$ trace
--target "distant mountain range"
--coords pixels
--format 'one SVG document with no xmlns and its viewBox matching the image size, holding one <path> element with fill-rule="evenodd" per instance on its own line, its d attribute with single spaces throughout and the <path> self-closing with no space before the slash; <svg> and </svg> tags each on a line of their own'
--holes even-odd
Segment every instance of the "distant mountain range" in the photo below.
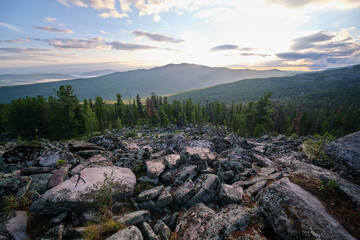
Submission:
<svg viewBox="0 0 360 240">
<path fill-rule="evenodd" d="M 118 72 L 98 77 L 90 78 L 83 78 L 71 80 L 24 85 L 0 87 L 0 103 L 7 103 L 14 99 L 29 96 L 43 95 L 45 98 L 54 95 L 54 89 L 58 89 L 60 85 L 71 84 L 75 90 L 75 93 L 81 101 L 86 98 L 94 98 L 99 95 L 105 100 L 115 100 L 117 93 L 121 93 L 125 99 L 133 97 L 138 93 L 142 97 L 150 96 L 153 92 L 159 95 L 166 95 L 194 89 L 203 88 L 236 81 L 243 79 L 272 77 L 276 77 L 293 75 L 294 73 L 285 72 L 278 70 L 266 70 L 262 71 L 246 69 L 241 69 L 237 70 L 225 68 L 214 68 L 191 64 L 171 64 L 160 67 L 152 68 L 147 70 L 143 69 L 124 72 Z"/>
<path fill-rule="evenodd" d="M 56 81 L 72 79 L 77 78 L 73 76 L 68 74 L 48 73 L 35 73 L 33 74 L 0 74 L 0 86 L 9 86 L 16 85 L 29 84 L 43 82 Z"/>
<path fill-rule="evenodd" d="M 356 104 L 360 104 L 360 64 L 355 66 L 301 74 L 284 77 L 277 77 L 243 80 L 202 89 L 188 91 L 168 96 L 169 100 L 181 100 L 191 98 L 194 102 L 204 104 L 208 101 L 221 101 L 229 103 L 233 102 L 240 102 L 255 101 L 262 97 L 264 92 L 272 92 L 272 99 L 277 100 L 294 100 L 304 98 L 320 101 L 324 101 L 329 104 L 334 103 L 339 103 L 340 101 L 347 101 L 347 105 Z"/>
</svg>

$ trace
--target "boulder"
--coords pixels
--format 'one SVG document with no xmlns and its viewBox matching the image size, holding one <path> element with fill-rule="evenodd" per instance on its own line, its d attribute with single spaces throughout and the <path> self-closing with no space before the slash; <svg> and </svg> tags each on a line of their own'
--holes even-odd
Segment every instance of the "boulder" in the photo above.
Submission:
<svg viewBox="0 0 360 240">
<path fill-rule="evenodd" d="M 258 192 L 259 191 L 266 186 L 267 181 L 266 180 L 262 180 L 262 181 L 257 182 L 246 189 L 245 192 L 249 197 L 255 197 Z"/>
<path fill-rule="evenodd" d="M 221 199 L 229 203 L 241 204 L 243 195 L 243 190 L 241 186 L 234 186 L 226 184 L 221 184 L 219 195 L 220 199 Z"/>
<path fill-rule="evenodd" d="M 75 141 L 68 143 L 68 147 L 70 151 L 75 152 L 81 151 L 84 150 L 105 150 L 105 149 L 94 144 L 89 142 L 83 141 Z"/>
<path fill-rule="evenodd" d="M 26 231 L 28 219 L 27 213 L 24 211 L 16 211 L 16 216 L 10 219 L 5 223 L 5 227 L 8 232 L 14 239 L 19 240 L 25 240 L 29 239 L 26 233 Z"/>
<path fill-rule="evenodd" d="M 32 179 L 29 189 L 37 191 L 40 195 L 46 192 L 48 188 L 48 184 L 52 177 L 52 174 L 44 173 L 42 174 L 35 174 L 30 176 L 31 180 Z"/>
<path fill-rule="evenodd" d="M 185 133 L 181 132 L 175 135 L 169 140 L 166 142 L 167 148 L 168 149 L 178 151 L 182 148 L 181 147 L 185 141 L 186 140 L 186 136 Z"/>
<path fill-rule="evenodd" d="M 179 186 L 184 183 L 187 179 L 192 179 L 197 175 L 198 171 L 198 167 L 195 165 L 190 165 L 188 166 L 184 165 L 180 167 L 178 171 L 174 171 L 175 175 L 176 174 L 173 178 L 174 179 L 173 184 L 175 186 Z"/>
<path fill-rule="evenodd" d="M 173 169 L 178 167 L 180 163 L 180 155 L 178 154 L 171 154 L 164 157 L 164 158 L 166 166 L 170 169 Z"/>
<path fill-rule="evenodd" d="M 47 167 L 56 167 L 58 164 L 58 160 L 65 160 L 67 164 L 68 163 L 72 165 L 75 165 L 80 161 L 78 157 L 73 154 L 72 153 L 61 150 L 55 149 L 51 149 L 53 150 L 46 150 L 42 152 L 42 153 L 36 160 L 40 166 Z"/>
<path fill-rule="evenodd" d="M 66 211 L 72 211 L 78 213 L 84 212 L 93 206 L 94 202 L 93 198 L 91 196 L 95 193 L 96 189 L 94 185 L 103 183 L 106 175 L 113 178 L 118 184 L 114 190 L 113 200 L 115 201 L 132 195 L 136 184 L 136 178 L 130 169 L 113 166 L 109 166 L 107 167 L 102 167 L 86 168 L 64 182 L 49 190 L 38 199 L 37 201 L 33 202 L 29 210 L 33 215 L 48 215 L 57 214 Z"/>
<path fill-rule="evenodd" d="M 217 213 L 212 209 L 207 207 L 202 203 L 200 203 L 187 210 L 183 215 L 179 217 L 175 231 L 176 231 L 179 240 L 207 240 L 209 239 L 214 240 L 227 239 L 226 237 L 230 236 L 232 232 L 246 230 L 250 222 L 250 214 L 239 205 L 231 204 L 226 206 Z"/>
<path fill-rule="evenodd" d="M 144 201 L 151 200 L 157 197 L 161 192 L 164 188 L 164 186 L 158 186 L 144 191 L 139 194 L 137 198 L 140 201 Z"/>
<path fill-rule="evenodd" d="M 115 221 L 123 223 L 129 225 L 139 224 L 139 223 L 147 221 L 150 217 L 150 212 L 146 210 L 142 210 L 138 211 L 127 213 L 124 214 L 119 216 L 115 216 L 114 219 Z"/>
<path fill-rule="evenodd" d="M 159 208 L 163 207 L 167 206 L 167 205 L 172 203 L 173 199 L 172 195 L 171 194 L 171 187 L 165 187 L 162 191 L 158 197 L 158 199 L 156 203 L 156 206 L 161 207 Z"/>
<path fill-rule="evenodd" d="M 159 177 L 161 173 L 165 170 L 165 165 L 163 161 L 161 160 L 151 160 L 146 162 L 147 175 L 150 179 L 151 178 L 155 179 Z"/>
<path fill-rule="evenodd" d="M 317 198 L 310 194 L 294 183 L 290 182 L 288 178 L 283 178 L 280 180 L 273 183 L 259 193 L 260 196 L 258 200 L 259 207 L 262 207 L 264 214 L 277 235 L 284 239 L 339 239 L 355 239 L 341 226 L 339 222 L 326 212 L 325 208 Z"/>
<path fill-rule="evenodd" d="M 135 226 L 131 226 L 121 230 L 114 234 L 110 237 L 105 240 L 142 240 L 143 240 L 143 237 L 141 231 Z"/>
<path fill-rule="evenodd" d="M 195 187 L 195 185 L 191 179 L 188 179 L 187 181 L 178 188 L 177 189 L 174 194 L 174 199 L 177 204 L 183 204 L 187 202 L 196 192 Z"/>
<path fill-rule="evenodd" d="M 212 174 L 205 174 L 198 178 L 196 182 L 196 193 L 185 205 L 186 208 L 190 207 L 198 203 L 206 203 L 212 200 L 218 193 L 220 189 L 220 181 L 218 177 L 216 175 Z"/>
<path fill-rule="evenodd" d="M 111 151 L 115 150 L 120 149 L 124 150 L 126 152 L 130 151 L 124 146 L 123 141 L 115 137 L 111 136 L 95 136 L 97 137 L 92 137 L 89 141 L 89 142 L 94 144 L 105 149 L 106 150 Z"/>
<path fill-rule="evenodd" d="M 67 177 L 68 173 L 68 170 L 66 169 L 62 169 L 60 170 L 54 170 L 51 178 L 48 184 L 48 188 L 52 188 L 58 185 L 63 182 L 64 182 Z"/>
<path fill-rule="evenodd" d="M 201 169 L 206 169 L 208 166 L 208 161 L 212 161 L 216 159 L 216 155 L 215 154 L 211 152 L 210 148 L 202 147 L 187 147 L 181 152 L 180 157 L 181 155 L 181 160 L 183 163 L 196 165 Z"/>
<path fill-rule="evenodd" d="M 325 148 L 325 152 L 331 159 L 335 161 L 340 168 L 353 175 L 354 179 L 356 183 L 360 184 L 360 131 L 348 135 L 344 137 L 327 144 Z"/>
<path fill-rule="evenodd" d="M 155 223 L 154 229 L 157 234 L 160 235 L 161 239 L 164 240 L 171 240 L 171 231 L 167 225 L 162 221 L 161 221 L 156 224 Z"/>
<path fill-rule="evenodd" d="M 148 223 L 144 222 L 142 224 L 141 222 L 141 227 L 144 234 L 147 239 L 152 240 L 160 240 L 160 238 L 156 235 L 151 227 Z"/>
</svg>

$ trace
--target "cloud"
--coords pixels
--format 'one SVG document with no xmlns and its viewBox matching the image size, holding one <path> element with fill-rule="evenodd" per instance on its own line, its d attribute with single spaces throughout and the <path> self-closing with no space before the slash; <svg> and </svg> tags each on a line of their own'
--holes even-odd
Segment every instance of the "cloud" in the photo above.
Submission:
<svg viewBox="0 0 360 240">
<path fill-rule="evenodd" d="M 267 3 L 272 4 L 278 4 L 282 5 L 286 7 L 295 8 L 305 7 L 306 5 L 313 4 L 322 4 L 335 3 L 340 4 L 343 6 L 359 6 L 359 1 L 357 0 L 266 0 Z"/>
<path fill-rule="evenodd" d="M 266 54 L 252 53 L 241 53 L 240 56 L 256 56 L 265 57 L 269 57 L 272 55 Z"/>
<path fill-rule="evenodd" d="M 315 33 L 308 36 L 296 39 L 293 42 L 295 43 L 292 45 L 292 49 L 295 50 L 299 50 L 304 49 L 313 48 L 315 43 L 319 43 L 328 41 L 334 38 L 335 36 L 331 34 L 321 31 L 316 33 Z"/>
<path fill-rule="evenodd" d="M 0 40 L 0 42 L 5 43 L 11 44 L 18 43 L 28 42 L 31 40 L 28 38 L 17 38 L 19 39 L 5 40 Z"/>
<path fill-rule="evenodd" d="M 115 9 L 116 1 L 114 0 L 56 0 L 60 3 L 68 7 L 72 5 L 79 7 L 87 7 L 89 6 L 97 10 L 111 10 Z"/>
<path fill-rule="evenodd" d="M 36 61 L 53 62 L 57 62 L 57 60 L 52 59 L 54 58 L 75 58 L 79 56 L 76 54 L 60 54 L 56 52 L 52 49 L 36 48 L 0 48 L 0 59 L 6 61 L 16 60 L 19 61 Z"/>
<path fill-rule="evenodd" d="M 211 48 L 210 51 L 216 51 L 233 50 L 250 51 L 252 51 L 256 49 L 247 47 L 241 48 L 237 45 L 227 44 L 223 45 L 221 45 Z"/>
<path fill-rule="evenodd" d="M 153 20 L 156 22 L 162 21 L 161 20 L 161 16 L 156 14 L 156 15 L 153 16 Z"/>
<path fill-rule="evenodd" d="M 71 39 L 64 38 L 56 39 L 37 39 L 35 40 L 43 41 L 47 42 L 50 46 L 60 49 L 102 49 L 106 48 L 106 43 L 104 39 L 100 37 L 92 37 L 94 38 L 86 39 L 79 39 L 75 38 Z"/>
<path fill-rule="evenodd" d="M 100 30 L 100 33 L 105 34 L 105 35 L 108 34 L 106 31 Z"/>
<path fill-rule="evenodd" d="M 50 32 L 61 33 L 65 33 L 70 34 L 75 33 L 72 30 L 68 29 L 62 29 L 56 28 L 49 26 L 36 26 L 35 28 L 40 30 Z"/>
<path fill-rule="evenodd" d="M 120 13 L 116 10 L 111 10 L 111 11 L 100 13 L 102 14 L 99 14 L 100 17 L 105 18 L 126 18 L 129 16 L 125 13 Z"/>
<path fill-rule="evenodd" d="M 166 42 L 179 44 L 178 43 L 184 42 L 184 40 L 178 39 L 176 39 L 172 37 L 156 33 L 151 33 L 144 31 L 138 30 L 136 30 L 132 32 L 136 37 L 145 37 L 151 40 L 159 42 Z"/>
<path fill-rule="evenodd" d="M 136 51 L 139 50 L 156 49 L 156 47 L 149 46 L 145 45 L 135 44 L 122 42 L 116 41 L 112 42 L 108 44 L 114 49 L 119 50 Z"/>
<path fill-rule="evenodd" d="M 54 18 L 52 17 L 47 16 L 45 17 L 44 18 L 44 22 L 48 22 L 52 23 L 56 21 L 57 19 L 58 18 Z"/>
<path fill-rule="evenodd" d="M 21 29 L 16 26 L 12 25 L 9 24 L 4 22 L 0 22 L 0 26 L 4 27 L 17 32 L 23 32 Z"/>
</svg>

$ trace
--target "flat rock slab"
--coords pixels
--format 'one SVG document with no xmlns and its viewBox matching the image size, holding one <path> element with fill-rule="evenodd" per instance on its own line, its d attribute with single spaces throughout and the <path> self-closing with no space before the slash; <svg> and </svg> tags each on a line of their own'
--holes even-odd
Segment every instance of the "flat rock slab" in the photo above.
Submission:
<svg viewBox="0 0 360 240">
<path fill-rule="evenodd" d="M 116 233 L 110 237 L 105 240 L 108 240 L 143 240 L 143 237 L 140 230 L 135 226 L 131 226 L 129 227 L 124 229 Z"/>
<path fill-rule="evenodd" d="M 243 194 L 243 188 L 240 186 L 234 186 L 226 184 L 221 184 L 219 195 L 220 199 L 221 199 L 229 203 L 234 203 L 239 204 L 242 202 Z"/>
<path fill-rule="evenodd" d="M 93 200 L 91 196 L 96 190 L 94 184 L 103 183 L 105 178 L 104 173 L 110 178 L 111 174 L 115 181 L 119 183 L 115 190 L 113 189 L 115 193 L 113 200 L 118 200 L 132 195 L 136 184 L 136 178 L 130 169 L 113 166 L 108 166 L 106 167 L 97 167 L 84 169 L 78 174 L 72 177 L 64 182 L 49 190 L 36 201 L 31 206 L 29 210 L 32 214 L 39 215 L 44 215 L 57 214 L 66 211 L 70 211 L 78 213 L 81 213 L 87 210 L 93 205 Z"/>
<path fill-rule="evenodd" d="M 150 200 L 155 198 L 160 194 L 164 187 L 165 186 L 158 186 L 144 191 L 139 194 L 137 198 L 140 201 L 145 201 Z"/>
<path fill-rule="evenodd" d="M 340 223 L 327 213 L 324 207 L 318 199 L 297 185 L 293 183 L 287 178 L 282 178 L 282 179 L 270 185 L 259 193 L 260 196 L 258 202 L 259 206 L 262 207 L 267 220 L 274 229 L 275 233 L 285 239 L 314 239 L 343 240 L 351 240 L 355 238 L 348 233 L 340 224 Z"/>
<path fill-rule="evenodd" d="M 14 239 L 19 240 L 25 240 L 29 239 L 26 234 L 26 229 L 27 225 L 28 217 L 25 211 L 16 211 L 16 215 L 15 217 L 10 219 L 5 225 L 6 229 L 11 235 Z"/>
<path fill-rule="evenodd" d="M 124 214 L 123 215 L 114 217 L 114 220 L 125 224 L 130 225 L 136 224 L 147 221 L 150 217 L 150 212 L 146 210 L 139 210 L 141 211 L 137 211 Z"/>
<path fill-rule="evenodd" d="M 181 161 L 184 163 L 197 165 L 200 169 L 205 169 L 209 166 L 208 165 L 207 161 L 212 161 L 216 159 L 216 155 L 215 154 L 211 152 L 210 148 L 204 147 L 187 147 L 181 152 L 180 157 L 181 155 Z"/>
<path fill-rule="evenodd" d="M 96 145 L 95 144 L 84 141 L 73 141 L 75 142 L 70 142 L 68 145 L 69 150 L 73 152 L 75 152 L 83 150 L 105 150 L 105 149 Z"/>
</svg>

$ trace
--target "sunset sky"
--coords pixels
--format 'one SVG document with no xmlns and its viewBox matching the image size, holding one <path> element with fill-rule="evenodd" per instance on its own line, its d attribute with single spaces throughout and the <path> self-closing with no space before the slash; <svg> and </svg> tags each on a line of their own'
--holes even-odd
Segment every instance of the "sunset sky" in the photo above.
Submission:
<svg viewBox="0 0 360 240">
<path fill-rule="evenodd" d="M 160 66 L 170 63 L 192 63 L 210 66 L 237 68 L 267 69 L 276 68 L 284 70 L 315 70 L 352 65 L 360 63 L 360 0 L 172 0 L 0 0 L 0 73 L 39 72 L 72 72 L 91 71 L 103 69 L 125 70 Z"/>
</svg>

